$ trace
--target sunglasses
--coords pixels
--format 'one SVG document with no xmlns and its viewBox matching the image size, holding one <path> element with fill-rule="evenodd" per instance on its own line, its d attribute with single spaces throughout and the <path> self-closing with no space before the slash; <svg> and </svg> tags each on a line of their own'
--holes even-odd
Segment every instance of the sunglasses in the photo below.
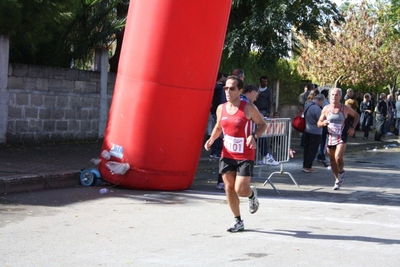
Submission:
<svg viewBox="0 0 400 267">
<path fill-rule="evenodd" d="M 231 91 L 235 91 L 237 88 L 238 87 L 233 88 L 225 87 L 223 88 L 225 91 L 229 91 L 227 90 Z"/>
</svg>

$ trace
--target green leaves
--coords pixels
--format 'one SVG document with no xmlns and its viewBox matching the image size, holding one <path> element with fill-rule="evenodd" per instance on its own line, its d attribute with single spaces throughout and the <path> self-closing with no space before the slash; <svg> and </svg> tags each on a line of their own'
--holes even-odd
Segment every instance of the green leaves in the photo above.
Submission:
<svg viewBox="0 0 400 267">
<path fill-rule="evenodd" d="M 303 44 L 305 48 L 299 60 L 299 72 L 311 78 L 321 84 L 333 84 L 338 77 L 345 76 L 340 82 L 348 86 L 371 87 L 376 88 L 391 83 L 396 80 L 398 71 L 394 63 L 399 61 L 400 49 L 399 37 L 392 28 L 393 23 L 388 23 L 389 6 L 379 3 L 371 5 L 364 2 L 359 5 L 350 5 L 343 11 L 343 15 L 346 19 L 346 23 L 341 25 L 330 25 L 332 32 L 331 38 L 320 41 L 309 42 L 303 38 Z"/>
</svg>

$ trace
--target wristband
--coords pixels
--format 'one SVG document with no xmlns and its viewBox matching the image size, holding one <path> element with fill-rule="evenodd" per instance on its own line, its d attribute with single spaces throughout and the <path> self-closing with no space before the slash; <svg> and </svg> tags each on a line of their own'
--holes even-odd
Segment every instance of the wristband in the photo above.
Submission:
<svg viewBox="0 0 400 267">
<path fill-rule="evenodd" d="M 257 138 L 255 134 L 255 133 L 250 134 L 252 135 L 255 140 L 257 140 Z"/>
</svg>

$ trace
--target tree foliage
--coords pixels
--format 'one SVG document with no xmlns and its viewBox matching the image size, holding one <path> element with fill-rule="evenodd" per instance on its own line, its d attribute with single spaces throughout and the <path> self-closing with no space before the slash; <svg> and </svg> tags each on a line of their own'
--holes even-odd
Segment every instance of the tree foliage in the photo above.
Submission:
<svg viewBox="0 0 400 267">
<path fill-rule="evenodd" d="M 339 25 L 332 24 L 330 27 L 333 33 L 330 40 L 324 39 L 311 42 L 303 38 L 304 51 L 299 59 L 299 72 L 320 84 L 329 84 L 333 85 L 336 80 L 340 79 L 342 84 L 367 88 L 375 88 L 395 82 L 398 72 L 396 65 L 400 58 L 400 43 L 399 36 L 393 30 L 393 26 L 387 16 L 388 6 L 383 3 L 378 2 L 376 6 L 367 3 L 364 1 L 360 4 L 350 5 L 347 10 L 343 10 L 343 15 L 346 19 L 346 23 Z"/>
<path fill-rule="evenodd" d="M 2 0 L 0 4 L 0 34 L 10 35 L 10 61 L 29 64 L 56 66 L 68 67 L 72 57 L 79 62 L 89 62 L 93 57 L 94 49 L 108 47 L 115 40 L 125 26 L 126 12 L 121 15 L 117 9 L 122 7 L 127 10 L 128 1 L 118 0 Z"/>
<path fill-rule="evenodd" d="M 63 49 L 70 49 L 70 56 L 79 62 L 81 62 L 81 67 L 92 61 L 94 52 L 96 48 L 110 48 L 111 44 L 116 40 L 118 34 L 124 30 L 126 19 L 126 13 L 122 16 L 118 16 L 117 7 L 125 7 L 127 11 L 127 3 L 121 0 L 82 0 L 73 20 L 69 25 L 63 39 Z"/>
<path fill-rule="evenodd" d="M 224 53 L 227 57 L 235 59 L 238 67 L 242 66 L 249 56 L 251 51 L 256 51 L 258 59 L 256 63 L 273 73 L 276 69 L 278 60 L 284 57 L 288 57 L 291 51 L 296 50 L 297 44 L 296 36 L 300 33 L 306 38 L 312 40 L 318 39 L 322 36 L 329 37 L 331 28 L 327 27 L 331 22 L 338 23 L 342 22 L 343 20 L 335 4 L 328 0 L 234 0 L 231 12 L 225 44 Z"/>
<path fill-rule="evenodd" d="M 55 50 L 65 28 L 68 24 L 72 17 L 73 12 L 77 0 L 71 0 L 67 2 L 63 0 L 2 0 L 0 4 L 0 33 L 10 36 L 10 61 L 15 62 L 33 64 L 37 64 L 43 62 L 52 58 L 51 52 Z"/>
<path fill-rule="evenodd" d="M 109 46 L 113 41 L 117 40 L 115 55 L 110 61 L 111 71 L 116 71 L 123 35 L 123 30 L 129 4 L 129 0 L 4 0 L 0 2 L 1 25 L 0 32 L 10 35 L 11 45 L 10 61 L 16 62 L 57 66 L 69 66 L 72 57 L 80 63 L 90 60 L 95 48 Z M 332 21 L 339 23 L 342 19 L 335 5 L 328 0 L 233 0 L 224 50 L 223 57 L 235 67 L 242 67 L 253 52 L 251 61 L 272 73 L 276 72 L 278 60 L 283 57 L 287 57 L 292 49 L 297 47 L 297 42 L 294 33 L 301 33 L 307 38 L 314 40 L 324 36 L 329 36 L 330 27 L 323 27 Z M 14 17 L 13 23 L 8 23 L 11 21 L 8 12 Z M 326 30 L 320 31 L 321 27 Z"/>
</svg>

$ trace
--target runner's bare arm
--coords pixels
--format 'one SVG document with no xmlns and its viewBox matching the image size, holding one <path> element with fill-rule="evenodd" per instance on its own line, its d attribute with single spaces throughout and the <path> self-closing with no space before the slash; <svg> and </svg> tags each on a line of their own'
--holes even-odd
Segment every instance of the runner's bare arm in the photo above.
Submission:
<svg viewBox="0 0 400 267">
<path fill-rule="evenodd" d="M 330 105 L 326 105 L 328 106 L 325 106 L 321 112 L 321 115 L 317 123 L 317 125 L 320 129 L 321 128 L 328 125 L 329 123 L 330 122 L 326 120 L 327 116 L 327 112 L 328 108 L 326 108 Z"/>
</svg>

